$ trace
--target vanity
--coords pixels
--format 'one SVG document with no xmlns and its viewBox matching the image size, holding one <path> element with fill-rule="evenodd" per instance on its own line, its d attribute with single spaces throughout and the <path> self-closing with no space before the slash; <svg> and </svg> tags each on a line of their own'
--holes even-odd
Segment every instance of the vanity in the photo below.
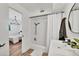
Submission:
<svg viewBox="0 0 79 59">
<path fill-rule="evenodd" d="M 61 42 L 63 41 L 55 40 L 51 40 L 49 51 L 49 54 L 47 55 L 52 56 L 79 56 L 79 52 L 78 54 L 79 50 L 79 49 L 74 49 L 70 47 L 70 46 L 65 43 Z"/>
</svg>

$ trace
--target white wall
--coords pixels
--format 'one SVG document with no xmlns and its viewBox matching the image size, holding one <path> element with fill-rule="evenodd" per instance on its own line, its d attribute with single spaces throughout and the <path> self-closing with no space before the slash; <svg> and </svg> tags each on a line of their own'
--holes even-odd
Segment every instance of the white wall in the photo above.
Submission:
<svg viewBox="0 0 79 59">
<path fill-rule="evenodd" d="M 47 50 L 48 50 L 51 40 L 58 40 L 59 38 L 59 32 L 62 19 L 62 15 L 64 14 L 60 13 L 58 14 L 48 15 L 48 21 L 47 25 L 48 23 L 47 28 Z"/>
<path fill-rule="evenodd" d="M 40 10 L 36 10 L 36 11 L 30 13 L 29 15 L 30 17 L 34 16 L 43 15 L 50 13 L 51 13 L 52 8 L 51 10 L 47 10 L 44 12 L 40 12 Z"/>
<path fill-rule="evenodd" d="M 29 14 L 26 9 L 22 8 L 19 4 L 9 4 L 9 6 L 15 9 L 20 12 L 21 12 L 23 17 L 22 18 L 22 24 L 23 28 L 22 26 L 23 32 L 23 34 L 24 36 L 22 40 L 22 52 L 28 51 L 26 50 L 29 49 L 31 46 L 31 36 L 32 38 L 31 34 L 31 30 L 30 32 L 31 28 L 31 26 L 30 28 L 31 23 L 29 19 L 28 14 Z"/>
<path fill-rule="evenodd" d="M 0 4 L 0 44 L 6 43 L 4 47 L 0 47 L 0 56 L 3 55 L 3 56 L 8 55 L 9 55 L 9 45 L 8 32 L 8 5 L 6 4 Z"/>
<path fill-rule="evenodd" d="M 47 26 L 47 42 L 46 40 L 47 51 L 48 51 L 50 43 L 50 42 L 53 38 L 53 19 L 52 15 L 48 15 Z"/>
<path fill-rule="evenodd" d="M 61 23 L 63 16 L 62 15 L 64 14 L 60 13 L 58 14 L 53 14 L 52 16 L 53 20 L 52 18 L 53 22 L 53 40 L 58 40 L 59 38 L 59 34 Z"/>
</svg>

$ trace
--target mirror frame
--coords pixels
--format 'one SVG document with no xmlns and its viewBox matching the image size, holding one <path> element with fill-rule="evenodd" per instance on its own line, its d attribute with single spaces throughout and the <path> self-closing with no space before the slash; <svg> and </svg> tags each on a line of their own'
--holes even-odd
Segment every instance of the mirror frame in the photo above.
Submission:
<svg viewBox="0 0 79 59">
<path fill-rule="evenodd" d="M 68 24 L 69 28 L 72 33 L 79 34 L 79 32 L 76 32 L 72 31 L 71 26 L 69 19 L 70 19 L 70 15 L 74 6 L 77 4 L 75 3 L 74 3 L 69 12 L 68 19 Z"/>
</svg>

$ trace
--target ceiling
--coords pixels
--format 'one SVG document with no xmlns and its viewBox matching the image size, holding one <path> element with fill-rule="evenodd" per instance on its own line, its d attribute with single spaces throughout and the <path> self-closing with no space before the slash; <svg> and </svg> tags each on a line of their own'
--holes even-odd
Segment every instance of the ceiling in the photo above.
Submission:
<svg viewBox="0 0 79 59">
<path fill-rule="evenodd" d="M 26 9 L 27 11 L 32 12 L 39 10 L 39 11 L 43 10 L 47 11 L 45 10 L 50 11 L 56 11 L 60 10 L 58 11 L 63 11 L 68 4 L 69 3 L 21 3 L 20 5 Z"/>
<path fill-rule="evenodd" d="M 68 4 L 69 3 L 54 3 L 53 6 L 53 10 L 51 11 L 64 11 L 66 7 Z"/>
<path fill-rule="evenodd" d="M 65 10 L 66 6 L 68 6 L 69 3 L 20 3 L 19 5 L 26 9 L 30 18 L 32 16 L 42 15 L 55 12 L 60 12 Z M 44 12 L 41 12 L 42 9 Z"/>
<path fill-rule="evenodd" d="M 26 9 L 28 9 L 26 10 L 31 12 L 39 10 L 39 11 L 44 10 L 51 10 L 52 8 L 52 3 L 21 3 L 23 4 L 19 4 Z"/>
</svg>

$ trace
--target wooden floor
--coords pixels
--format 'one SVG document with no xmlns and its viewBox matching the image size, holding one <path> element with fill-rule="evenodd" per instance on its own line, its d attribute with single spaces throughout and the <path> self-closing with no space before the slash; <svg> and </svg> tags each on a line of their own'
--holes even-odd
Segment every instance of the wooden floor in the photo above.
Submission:
<svg viewBox="0 0 79 59">
<path fill-rule="evenodd" d="M 43 52 L 42 56 L 48 56 L 48 53 L 44 52 Z"/>
<path fill-rule="evenodd" d="M 31 53 L 35 50 L 33 49 L 29 49 L 24 53 L 23 52 L 22 56 L 31 56 Z"/>
<path fill-rule="evenodd" d="M 9 43 L 9 55 L 12 56 L 31 56 L 31 54 L 34 50 L 35 49 L 30 49 L 32 48 L 28 49 L 25 53 L 22 53 L 22 42 L 19 42 L 15 44 Z M 48 56 L 48 53 L 43 52 L 42 56 Z M 38 52 L 39 52 L 39 51 L 38 50 Z"/>
<path fill-rule="evenodd" d="M 22 53 L 22 42 L 19 42 L 15 44 L 12 44 L 10 41 L 9 44 L 9 55 L 12 56 L 31 56 L 31 54 L 33 51 L 33 49 L 29 49 L 24 53 Z"/>
<path fill-rule="evenodd" d="M 18 42 L 20 43 L 13 44 L 9 43 L 9 55 L 12 56 L 20 56 L 22 53 L 22 42 Z"/>
</svg>

